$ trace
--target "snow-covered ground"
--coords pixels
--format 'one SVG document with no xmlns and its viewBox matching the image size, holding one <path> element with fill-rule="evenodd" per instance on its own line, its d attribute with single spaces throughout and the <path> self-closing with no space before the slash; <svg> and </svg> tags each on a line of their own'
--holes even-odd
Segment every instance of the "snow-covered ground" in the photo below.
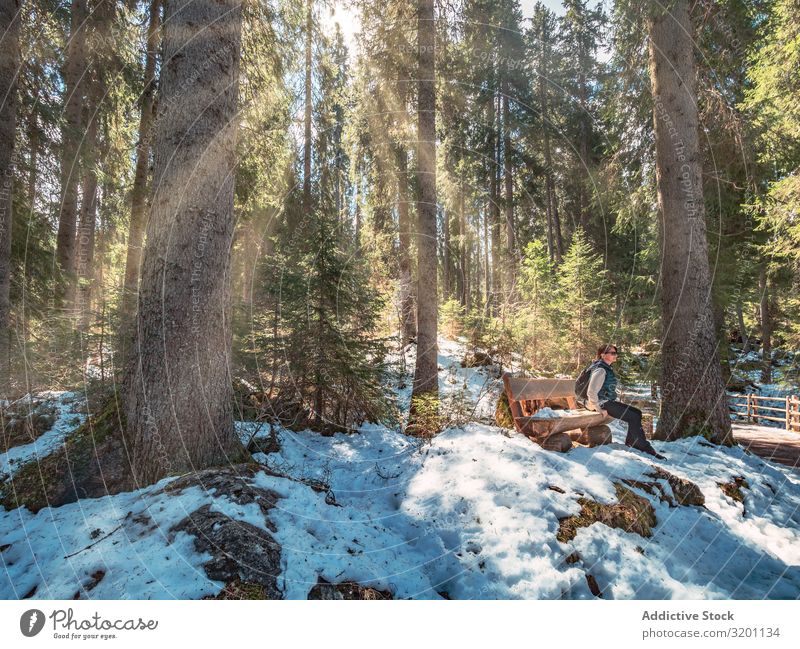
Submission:
<svg viewBox="0 0 800 649">
<path fill-rule="evenodd" d="M 85 406 L 81 408 L 82 401 L 76 392 L 48 391 L 34 395 L 27 395 L 17 402 L 26 401 L 30 403 L 36 403 L 47 400 L 56 406 L 56 420 L 50 429 L 31 443 L 10 448 L 4 453 L 0 453 L 0 481 L 6 481 L 22 464 L 48 455 L 61 446 L 68 433 L 82 424 L 86 418 Z"/>
<path fill-rule="evenodd" d="M 160 491 L 168 480 L 137 492 L 84 501 L 32 514 L 24 509 L 0 512 L 0 598 L 19 598 L 34 590 L 33 598 L 69 598 L 103 574 L 96 586 L 80 595 L 97 598 L 194 598 L 217 593 L 224 584 L 208 579 L 202 567 L 209 557 L 196 551 L 191 535 L 167 533 L 171 526 L 204 504 L 267 531 L 281 544 L 281 570 L 277 585 L 286 598 L 305 598 L 320 576 L 330 582 L 354 581 L 391 592 L 397 598 L 593 598 L 586 576 L 592 575 L 606 598 L 800 598 L 800 474 L 737 449 L 714 448 L 699 438 L 653 445 L 668 458 L 661 462 L 623 446 L 624 427 L 612 425 L 614 444 L 593 449 L 579 447 L 565 454 L 545 451 L 524 437 L 490 424 L 500 384 L 493 369 L 462 369 L 463 345 L 444 340 L 439 353 L 441 391 L 455 402 L 452 426 L 430 441 L 421 441 L 380 425 L 364 425 L 360 434 L 323 437 L 309 431 L 276 430 L 281 451 L 255 456 L 265 467 L 251 481 L 282 496 L 266 515 L 255 504 L 242 506 L 225 497 L 193 487 L 168 495 Z M 615 482 L 652 480 L 654 465 L 695 483 L 705 496 L 705 506 L 672 506 L 637 488 L 632 489 L 651 502 L 658 520 L 649 539 L 598 523 L 579 529 L 571 542 L 558 541 L 559 519 L 581 512 L 580 497 L 604 503 L 616 503 Z M 718 484 L 744 477 L 743 504 L 725 495 Z M 269 434 L 249 423 L 238 423 L 242 439 Z M 407 403 L 411 386 L 408 379 L 398 396 Z M 311 489 L 309 481 L 326 484 L 327 490 Z"/>
</svg>

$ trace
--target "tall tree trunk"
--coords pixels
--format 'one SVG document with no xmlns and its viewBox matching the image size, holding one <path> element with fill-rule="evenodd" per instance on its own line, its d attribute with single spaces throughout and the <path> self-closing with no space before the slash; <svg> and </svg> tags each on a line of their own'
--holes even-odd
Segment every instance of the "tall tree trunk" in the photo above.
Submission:
<svg viewBox="0 0 800 649">
<path fill-rule="evenodd" d="M 760 324 L 762 340 L 762 370 L 761 381 L 764 383 L 772 383 L 771 344 L 771 336 L 772 332 L 769 295 L 769 290 L 766 261 L 760 264 L 759 277 L 760 307 Z"/>
<path fill-rule="evenodd" d="M 513 286 L 516 266 L 516 236 L 514 220 L 513 179 L 511 152 L 510 114 L 508 91 L 508 83 L 504 79 L 503 102 L 503 162 L 505 193 L 505 211 L 506 231 L 507 251 L 509 263 L 507 275 L 508 279 L 508 291 Z"/>
<path fill-rule="evenodd" d="M 587 232 L 589 217 L 589 200 L 588 200 L 590 181 L 589 167 L 590 163 L 590 150 L 589 146 L 590 130 L 588 99 L 588 86 L 587 82 L 589 59 L 582 37 L 580 37 L 578 47 L 579 75 L 578 83 L 580 111 L 580 143 L 579 148 L 581 158 L 579 168 L 579 187 L 578 198 L 579 220 L 581 227 Z"/>
<path fill-rule="evenodd" d="M 483 283 L 485 288 L 484 295 L 486 301 L 484 305 L 484 309 L 488 315 L 492 302 L 491 274 L 489 270 L 489 216 L 492 212 L 491 205 L 487 203 L 486 210 L 483 215 Z"/>
<path fill-rule="evenodd" d="M 457 233 L 458 251 L 458 271 L 457 280 L 459 300 L 461 305 L 466 309 L 467 305 L 468 281 L 468 275 L 466 253 L 466 228 L 464 206 L 465 200 L 463 183 L 459 187 L 458 202 L 459 206 L 457 220 L 458 229 Z"/>
<path fill-rule="evenodd" d="M 653 97 L 656 152 L 656 175 L 663 255 L 662 282 L 662 403 L 657 435 L 662 439 L 674 439 L 690 435 L 705 434 L 716 443 L 729 444 L 733 442 L 726 395 L 720 369 L 712 308 L 702 184 L 695 87 L 696 80 L 687 0 L 675 0 L 669 10 L 654 7 L 648 21 L 650 40 L 650 73 Z"/>
<path fill-rule="evenodd" d="M 547 81 L 542 74 L 539 84 L 539 89 L 543 136 L 543 144 L 545 163 L 545 182 L 547 230 L 549 259 L 553 261 L 557 258 L 560 263 L 560 251 L 557 251 L 555 240 L 555 223 L 556 217 L 554 187 L 552 168 L 552 157 L 550 144 L 548 94 L 546 85 Z"/>
<path fill-rule="evenodd" d="M 80 163 L 79 156 L 82 133 L 83 84 L 82 80 L 86 67 L 86 49 L 85 44 L 87 16 L 86 0 L 71 0 L 71 21 L 64 70 L 64 124 L 62 128 L 61 157 L 61 195 L 56 255 L 57 261 L 61 269 L 67 276 L 70 283 L 74 283 L 75 250 L 78 186 L 80 178 Z"/>
<path fill-rule="evenodd" d="M 95 246 L 95 235 L 97 212 L 97 174 L 98 166 L 102 167 L 106 149 L 99 151 L 98 127 L 102 100 L 106 93 L 106 80 L 110 69 L 114 69 L 111 47 L 111 29 L 116 13 L 116 4 L 111 0 L 99 0 L 90 7 L 85 42 L 87 54 L 86 61 L 86 70 L 82 84 L 86 95 L 82 122 L 85 126 L 81 155 L 82 182 L 81 201 L 75 248 L 75 282 L 68 287 L 68 303 L 79 329 L 83 331 L 88 330 L 92 288 L 96 273 L 93 265 Z"/>
<path fill-rule="evenodd" d="M 0 346 L 1 362 L 5 364 L 7 357 L 8 329 L 10 322 L 10 282 L 11 264 L 13 181 L 15 158 L 15 143 L 17 112 L 17 78 L 20 63 L 19 50 L 19 35 L 21 18 L 19 0 L 0 0 Z M 0 379 L 5 379 L 4 371 Z"/>
<path fill-rule="evenodd" d="M 452 257 L 450 247 L 451 243 L 450 230 L 450 220 L 451 216 L 450 211 L 445 208 L 443 210 L 443 298 L 445 301 L 449 299 L 452 293 L 451 279 L 452 275 L 451 270 Z"/>
<path fill-rule="evenodd" d="M 38 158 L 41 145 L 41 132 L 37 122 L 37 117 L 35 113 L 31 113 L 28 132 L 29 136 L 29 168 L 27 186 L 27 195 L 31 215 L 35 212 L 36 190 L 38 178 Z"/>
<path fill-rule="evenodd" d="M 408 161 L 407 152 L 403 146 L 397 148 L 396 155 L 398 170 L 397 180 L 398 184 L 398 218 L 399 240 L 399 263 L 400 317 L 401 333 L 403 340 L 403 345 L 416 338 L 416 321 L 414 309 L 414 299 L 412 281 L 411 252 L 411 239 L 412 233 L 409 212 Z"/>
<path fill-rule="evenodd" d="M 438 328 L 437 279 L 437 231 L 436 222 L 437 212 L 435 118 L 436 99 L 435 80 L 435 25 L 433 0 L 418 0 L 418 190 L 419 194 L 417 210 L 418 220 L 417 356 L 412 398 L 429 394 L 438 396 L 438 349 L 437 332 Z"/>
<path fill-rule="evenodd" d="M 354 223 L 355 254 L 356 258 L 361 258 L 361 245 L 360 241 L 362 224 L 360 198 L 359 193 L 360 183 L 357 179 L 355 183 L 354 202 L 355 203 L 354 210 L 355 212 L 354 217 L 355 225 Z"/>
<path fill-rule="evenodd" d="M 492 267 L 492 311 L 493 315 L 498 315 L 502 296 L 502 278 L 503 266 L 501 258 L 502 243 L 501 238 L 500 182 L 502 133 L 501 122 L 501 104 L 499 95 L 496 95 L 493 104 L 494 117 L 493 128 L 493 162 L 491 166 L 492 178 L 492 200 L 491 211 L 492 215 L 491 234 L 492 241 L 491 245 Z"/>
<path fill-rule="evenodd" d="M 558 198 L 554 182 L 551 178 L 551 192 L 552 202 L 551 200 L 554 228 L 556 256 L 556 260 L 560 265 L 564 252 L 564 247 L 558 203 Z"/>
<path fill-rule="evenodd" d="M 750 352 L 750 346 L 749 337 L 746 330 L 744 322 L 741 297 L 738 298 L 736 304 L 737 320 L 740 334 L 743 344 L 743 353 L 746 354 Z"/>
<path fill-rule="evenodd" d="M 242 15 L 239 0 L 165 0 L 163 63 L 161 71 L 160 105 L 169 107 L 158 118 L 154 131 L 154 192 L 146 234 L 139 297 L 135 351 L 130 360 L 126 388 L 126 415 L 134 481 L 147 485 L 167 475 L 240 460 L 244 454 L 233 427 L 231 382 L 228 370 L 231 348 L 230 311 L 230 254 L 234 225 L 234 175 L 236 158 L 237 104 Z"/>
<path fill-rule="evenodd" d="M 311 210 L 311 187 L 312 123 L 312 58 L 313 36 L 313 13 L 312 0 L 306 0 L 306 19 L 305 66 L 305 95 L 304 118 L 304 152 L 303 201 L 303 215 L 305 219 L 310 218 Z"/>
<path fill-rule="evenodd" d="M 95 229 L 97 213 L 97 182 L 98 112 L 101 95 L 99 79 L 90 80 L 89 100 L 87 104 L 87 129 L 85 137 L 85 147 L 86 151 L 79 222 L 76 244 L 76 260 L 75 271 L 77 282 L 74 288 L 74 298 L 71 302 L 78 320 L 79 329 L 85 332 L 88 328 L 91 293 L 91 286 L 94 274 L 93 263 L 95 240 Z"/>
<path fill-rule="evenodd" d="M 548 255 L 551 262 L 556 261 L 557 253 L 555 238 L 555 228 L 554 187 L 552 167 L 552 157 L 550 143 L 549 98 L 548 84 L 550 77 L 551 43 L 551 35 L 548 21 L 546 17 L 542 20 L 538 36 L 540 44 L 540 67 L 538 89 L 543 140 L 543 149 L 545 161 L 545 207 L 547 223 L 547 235 Z M 560 263 L 560 251 L 557 259 Z"/>
<path fill-rule="evenodd" d="M 136 159 L 132 193 L 132 202 L 128 238 L 121 313 L 123 323 L 130 321 L 135 312 L 142 253 L 143 240 L 147 210 L 147 189 L 148 171 L 154 114 L 155 74 L 160 35 L 160 22 L 161 0 L 151 0 L 147 39 L 147 49 L 144 74 L 138 140 L 136 147 Z"/>
</svg>

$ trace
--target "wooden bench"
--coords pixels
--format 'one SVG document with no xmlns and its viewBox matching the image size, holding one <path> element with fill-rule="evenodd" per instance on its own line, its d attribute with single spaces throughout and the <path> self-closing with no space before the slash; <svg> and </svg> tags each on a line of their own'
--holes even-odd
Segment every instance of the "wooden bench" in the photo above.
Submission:
<svg viewBox="0 0 800 649">
<path fill-rule="evenodd" d="M 547 449 L 564 452 L 572 448 L 574 442 L 592 447 L 611 442 L 611 431 L 607 424 L 612 419 L 600 413 L 578 407 L 574 391 L 574 381 L 570 379 L 536 379 L 504 373 L 503 378 L 505 390 L 515 429 Z M 579 411 L 562 417 L 548 418 L 537 417 L 536 413 L 544 407 L 555 409 L 566 409 Z"/>
</svg>

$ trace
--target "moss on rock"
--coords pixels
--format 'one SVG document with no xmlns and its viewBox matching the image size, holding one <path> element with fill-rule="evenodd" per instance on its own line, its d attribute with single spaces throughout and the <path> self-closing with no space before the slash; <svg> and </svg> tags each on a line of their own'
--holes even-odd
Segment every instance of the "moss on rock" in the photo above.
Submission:
<svg viewBox="0 0 800 649">
<path fill-rule="evenodd" d="M 581 498 L 577 501 L 581 506 L 581 512 L 577 515 L 560 519 L 557 535 L 558 540 L 565 543 L 574 539 L 579 528 L 586 527 L 599 522 L 611 527 L 638 534 L 644 537 L 651 537 L 653 528 L 657 523 L 655 512 L 650 502 L 645 498 L 636 494 L 631 490 L 619 483 L 614 483 L 618 502 L 614 504 L 603 504 L 587 498 Z"/>
<path fill-rule="evenodd" d="M 122 436 L 124 428 L 124 417 L 113 398 L 108 400 L 97 414 L 91 416 L 79 427 L 68 435 L 63 446 L 48 456 L 29 462 L 21 467 L 10 479 L 0 486 L 0 505 L 8 509 L 25 506 L 34 513 L 47 506 L 58 506 L 89 497 L 98 497 L 123 491 L 132 487 Z"/>
</svg>

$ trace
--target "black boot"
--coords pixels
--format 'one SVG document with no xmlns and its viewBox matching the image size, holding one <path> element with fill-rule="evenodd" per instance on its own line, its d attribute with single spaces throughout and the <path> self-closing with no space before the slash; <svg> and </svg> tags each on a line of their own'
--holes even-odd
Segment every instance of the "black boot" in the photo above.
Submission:
<svg viewBox="0 0 800 649">
<path fill-rule="evenodd" d="M 628 434 L 625 444 L 633 449 L 641 451 L 653 456 L 657 459 L 662 460 L 666 460 L 665 456 L 659 454 L 647 440 L 629 435 Z"/>
</svg>

